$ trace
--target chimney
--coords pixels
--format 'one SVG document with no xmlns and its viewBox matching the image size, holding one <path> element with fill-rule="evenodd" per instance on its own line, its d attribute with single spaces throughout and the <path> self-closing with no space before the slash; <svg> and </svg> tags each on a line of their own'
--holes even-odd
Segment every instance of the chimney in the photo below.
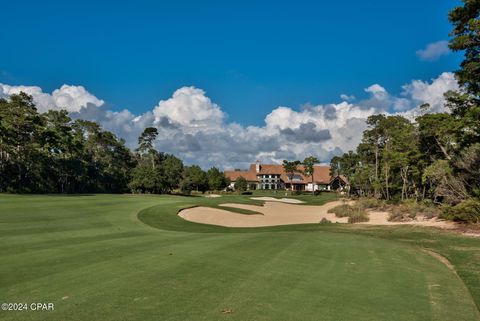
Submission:
<svg viewBox="0 0 480 321">
<path fill-rule="evenodd" d="M 260 162 L 258 159 L 256 162 L 256 172 L 259 173 L 260 171 Z"/>
</svg>

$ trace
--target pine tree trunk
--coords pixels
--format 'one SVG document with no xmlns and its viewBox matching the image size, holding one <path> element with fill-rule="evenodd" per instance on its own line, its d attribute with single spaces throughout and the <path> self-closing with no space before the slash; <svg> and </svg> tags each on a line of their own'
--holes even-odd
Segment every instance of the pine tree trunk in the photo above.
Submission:
<svg viewBox="0 0 480 321">
<path fill-rule="evenodd" d="M 406 166 L 401 168 L 401 175 L 403 184 L 402 185 L 402 192 L 401 197 L 402 201 L 405 200 L 406 196 L 406 192 L 408 173 L 408 167 L 410 166 Z"/>
<path fill-rule="evenodd" d="M 389 190 L 389 181 L 388 168 L 389 167 L 385 166 L 385 178 L 386 194 L 386 200 L 389 200 L 390 199 Z"/>
<path fill-rule="evenodd" d="M 377 199 L 378 197 L 378 192 L 377 188 L 378 180 L 378 154 L 379 152 L 378 143 L 375 147 L 375 177 L 374 194 Z"/>
</svg>

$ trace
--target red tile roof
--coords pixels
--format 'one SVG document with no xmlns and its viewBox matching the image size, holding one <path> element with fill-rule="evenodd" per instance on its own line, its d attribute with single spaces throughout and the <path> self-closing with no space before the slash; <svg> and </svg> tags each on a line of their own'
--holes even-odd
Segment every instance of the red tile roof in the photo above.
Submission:
<svg viewBox="0 0 480 321">
<path fill-rule="evenodd" d="M 247 181 L 257 181 L 256 173 L 255 172 L 245 171 L 225 171 L 224 173 L 226 177 L 230 179 L 233 182 L 237 180 L 240 176 L 244 177 Z"/>
<path fill-rule="evenodd" d="M 242 176 L 248 181 L 258 181 L 257 175 L 270 174 L 280 174 L 281 180 L 286 183 L 290 182 L 286 172 L 284 170 L 282 165 L 266 164 L 260 164 L 260 170 L 257 174 L 256 169 L 256 164 L 251 164 L 248 171 L 225 171 L 225 176 L 229 178 L 232 182 Z M 318 184 L 329 184 L 332 178 L 330 175 L 330 166 L 314 166 L 314 182 Z M 312 182 L 311 176 L 307 176 L 303 175 L 302 171 L 304 170 L 304 166 L 298 166 L 299 172 L 295 173 L 295 178 L 300 178 L 300 180 L 294 180 L 293 183 L 301 183 L 306 184 Z"/>
</svg>

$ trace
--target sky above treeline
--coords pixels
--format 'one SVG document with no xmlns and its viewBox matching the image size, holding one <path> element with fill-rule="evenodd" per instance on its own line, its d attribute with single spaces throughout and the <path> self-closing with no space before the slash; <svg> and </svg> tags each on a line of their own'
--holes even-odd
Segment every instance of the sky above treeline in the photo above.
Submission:
<svg viewBox="0 0 480 321">
<path fill-rule="evenodd" d="M 326 163 L 332 156 L 355 148 L 365 127 L 365 118 L 374 113 L 402 114 L 413 118 L 418 112 L 418 104 L 431 103 L 431 112 L 443 111 L 443 91 L 458 88 L 453 75 L 461 60 L 461 55 L 448 50 L 449 30 L 448 11 L 461 3 L 453 0 L 391 1 L 370 0 L 360 1 L 296 1 L 292 3 L 272 1 L 140 1 L 132 2 L 100 2 L 86 1 L 71 3 L 62 1 L 2 3 L 2 49 L 0 53 L 0 96 L 5 97 L 22 90 L 33 95 L 40 111 L 65 108 L 75 117 L 95 120 L 124 139 L 130 147 L 135 147 L 137 136 L 145 126 L 156 126 L 161 131 L 156 146 L 161 150 L 182 157 L 189 163 L 225 168 L 244 167 L 258 159 L 267 162 L 278 162 L 284 159 L 300 159 L 312 153 Z"/>
</svg>

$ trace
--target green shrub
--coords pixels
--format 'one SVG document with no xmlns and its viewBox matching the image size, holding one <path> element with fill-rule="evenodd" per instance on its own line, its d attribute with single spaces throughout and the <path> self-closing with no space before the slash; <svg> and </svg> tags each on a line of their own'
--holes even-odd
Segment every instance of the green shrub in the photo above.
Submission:
<svg viewBox="0 0 480 321">
<path fill-rule="evenodd" d="M 323 224 L 330 224 L 333 223 L 329 220 L 325 218 L 322 218 L 320 222 L 318 223 Z"/>
<path fill-rule="evenodd" d="M 238 177 L 234 185 L 235 190 L 240 191 L 246 191 L 248 186 L 248 183 L 246 179 L 242 176 Z"/>
<path fill-rule="evenodd" d="M 455 206 L 445 206 L 443 209 L 442 218 L 444 218 L 460 222 L 469 223 L 480 223 L 480 201 L 474 198 L 463 201 Z"/>
</svg>

